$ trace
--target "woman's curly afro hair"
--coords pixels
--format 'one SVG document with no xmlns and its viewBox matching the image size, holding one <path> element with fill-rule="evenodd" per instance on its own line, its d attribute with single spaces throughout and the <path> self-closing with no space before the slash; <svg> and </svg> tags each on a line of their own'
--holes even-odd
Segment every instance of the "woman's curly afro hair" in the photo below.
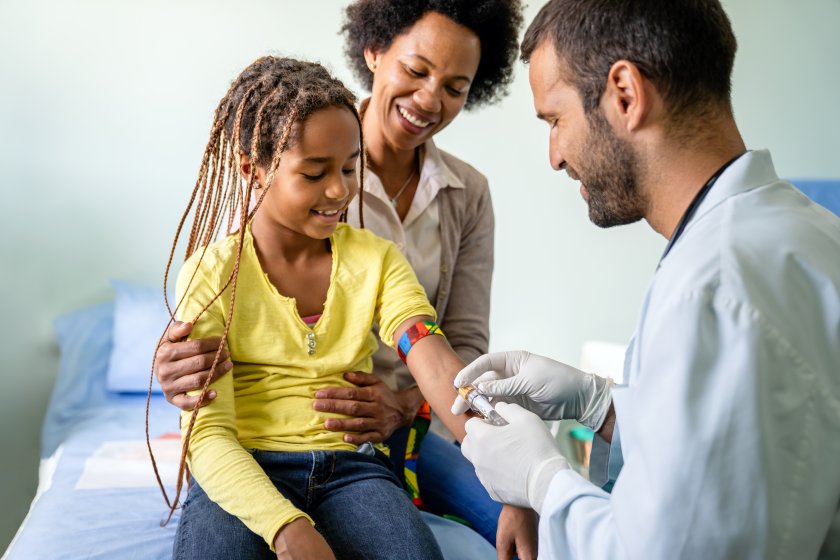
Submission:
<svg viewBox="0 0 840 560">
<path fill-rule="evenodd" d="M 386 50 L 397 36 L 407 30 L 428 12 L 433 11 L 446 16 L 475 33 L 479 37 L 481 48 L 481 59 L 465 105 L 468 109 L 496 102 L 506 94 L 513 77 L 513 67 L 518 54 L 518 34 L 523 21 L 521 0 L 357 0 L 346 8 L 346 21 L 341 30 L 346 39 L 345 53 L 356 76 L 369 91 L 372 86 L 372 77 L 364 58 L 364 49 L 369 48 L 376 51 Z"/>
</svg>

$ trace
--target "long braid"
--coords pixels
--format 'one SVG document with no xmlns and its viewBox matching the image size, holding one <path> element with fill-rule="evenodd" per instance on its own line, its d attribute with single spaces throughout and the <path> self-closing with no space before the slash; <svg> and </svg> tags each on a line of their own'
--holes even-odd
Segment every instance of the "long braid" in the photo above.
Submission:
<svg viewBox="0 0 840 560">
<path fill-rule="evenodd" d="M 174 312 L 169 305 L 166 289 L 171 264 L 183 224 L 194 202 L 196 195 L 200 196 L 192 228 L 185 258 L 189 258 L 196 249 L 197 242 L 207 217 L 206 213 L 199 213 L 199 208 L 206 195 L 208 166 L 213 159 L 212 154 L 227 144 L 229 150 L 234 152 L 234 146 L 238 145 L 238 129 L 234 129 L 234 142 L 228 143 L 223 141 L 223 131 L 230 114 L 229 101 L 234 90 L 235 82 L 221 102 L 216 112 L 216 119 L 211 130 L 211 137 L 205 152 L 194 191 L 177 229 L 164 276 L 164 298 L 170 313 L 170 319 L 164 332 L 159 339 L 157 349 L 163 342 L 169 329 L 174 320 L 174 315 L 183 302 L 183 298 L 177 302 Z M 152 369 L 146 407 L 146 432 L 147 446 L 156 478 L 165 500 L 170 509 L 168 516 L 164 524 L 168 522 L 177 507 L 184 476 L 184 456 L 187 446 L 182 445 L 182 459 L 179 466 L 175 498 L 171 502 L 161 480 L 150 442 L 148 417 L 155 362 L 153 358 Z M 198 314 L 193 323 L 201 316 L 224 291 L 231 282 L 231 277 L 222 289 Z M 241 114 L 252 90 L 248 90 L 237 108 L 237 120 L 241 120 Z M 217 353 L 214 363 L 214 368 L 224 346 L 224 342 Z M 202 247 L 202 260 L 208 244 L 204 243 Z M 189 280 L 188 286 L 193 283 L 197 269 Z M 224 165 L 230 173 L 230 165 Z M 228 158 L 229 164 L 233 158 Z"/>
<path fill-rule="evenodd" d="M 213 153 L 218 149 L 220 140 L 224 133 L 224 125 L 227 118 L 227 113 L 229 110 L 227 102 L 234 90 L 234 85 L 233 83 L 220 103 L 215 113 L 214 123 L 199 173 L 195 188 L 196 193 L 201 189 L 201 195 L 196 210 L 202 206 L 204 195 L 205 182 L 207 173 L 207 167 L 209 164 Z M 197 213 L 192 225 L 188 247 L 194 246 L 200 224 Z M 185 212 L 185 218 L 189 211 L 195 198 L 192 199 Z M 173 245 L 173 251 L 179 237 L 180 228 L 176 235 Z M 165 275 L 165 280 L 168 275 L 168 271 Z"/>
<path fill-rule="evenodd" d="M 200 192 L 203 198 L 204 181 L 207 173 L 207 166 L 211 165 L 212 155 L 217 152 L 220 137 L 224 137 L 224 118 L 220 118 L 220 111 L 233 90 L 233 84 L 217 109 L 210 135 L 202 160 L 198 176 L 190 200 L 179 221 L 174 239 L 167 260 L 164 276 L 163 290 L 164 294 L 164 302 L 170 317 L 166 327 L 156 346 L 156 350 L 161 346 L 168 330 L 176 318 L 167 298 L 167 283 L 178 240 L 184 225 L 197 196 Z M 154 374 L 156 351 L 152 363 L 149 383 L 145 408 L 145 426 L 146 442 L 153 468 L 167 505 L 171 504 L 160 479 L 149 436 L 149 413 Z M 197 224 L 193 224 L 191 235 L 191 242 L 194 237 Z"/>
<path fill-rule="evenodd" d="M 238 276 L 246 226 L 246 222 L 250 220 L 252 216 L 246 217 L 244 211 L 241 215 L 240 227 L 238 231 L 237 250 L 233 270 L 230 277 L 216 298 L 230 286 L 231 290 L 228 317 L 232 319 L 234 309 Z M 170 506 L 170 511 L 164 524 L 168 522 L 176 508 L 183 482 L 190 439 L 198 414 L 200 407 L 196 406 L 193 410 L 183 440 L 176 490 L 176 498 Z M 287 148 L 290 135 L 294 122 L 294 115 L 295 111 L 293 106 L 278 145 L 269 178 L 271 177 L 279 164 L 282 153 Z M 218 364 L 225 346 L 227 337 L 232 320 L 226 321 L 221 343 L 209 371 L 214 371 Z M 212 376 L 208 376 L 197 399 L 200 404 L 205 398 L 212 380 Z M 252 170 L 249 180 L 249 188 L 244 199 L 249 200 L 253 190 L 254 174 Z M 271 184 L 271 180 L 269 179 L 259 200 L 253 211 L 254 213 L 261 203 Z M 209 308 L 209 303 L 197 315 L 194 322 Z M 260 123 L 259 119 L 255 130 L 259 131 Z M 253 147 L 251 152 L 255 153 Z"/>
<path fill-rule="evenodd" d="M 272 183 L 284 153 L 292 142 L 295 125 L 304 123 L 313 112 L 329 106 L 345 106 L 355 115 L 361 136 L 361 121 L 355 106 L 355 98 L 340 81 L 331 77 L 324 68 L 317 64 L 276 57 L 263 57 L 251 64 L 232 84 L 215 111 L 214 121 L 190 201 L 180 220 L 168 259 L 164 280 L 165 292 L 175 250 L 187 217 L 195 205 L 185 258 L 189 258 L 199 250 L 198 263 L 173 311 L 166 301 L 171 318 L 158 343 L 159 348 L 183 303 L 208 247 L 221 233 L 223 222 L 227 224 L 226 235 L 233 230 L 237 213 L 240 218 L 236 234 L 237 246 L 232 272 L 221 288 L 191 321 L 194 325 L 207 309 L 230 287 L 230 297 L 222 340 L 209 371 L 215 371 L 226 345 L 234 310 L 241 257 L 247 225 L 256 213 Z M 169 521 L 178 505 L 185 475 L 190 476 L 186 463 L 191 436 L 200 408 L 197 404 L 192 411 L 183 439 L 174 499 L 170 501 L 159 474 L 149 438 L 149 406 L 155 365 L 153 360 L 146 411 L 146 431 L 147 445 L 157 480 L 169 509 L 164 525 Z M 259 198 L 249 212 L 256 185 L 256 167 L 267 170 Z M 247 156 L 251 164 L 248 178 L 240 181 L 239 164 L 241 154 Z M 208 375 L 196 402 L 201 403 L 205 399 L 213 377 Z M 360 184 L 363 180 L 365 161 L 363 146 L 361 150 Z"/>
<path fill-rule="evenodd" d="M 179 221 L 174 239 L 169 253 L 165 270 L 163 287 L 164 295 L 164 301 L 170 316 L 165 330 L 159 339 L 156 348 L 160 347 L 164 340 L 169 328 L 175 320 L 173 311 L 170 306 L 167 295 L 167 282 L 178 240 L 189 212 L 200 190 L 202 190 L 207 171 L 207 167 L 212 158 L 211 154 L 217 151 L 219 139 L 223 134 L 223 120 L 219 118 L 219 111 L 218 111 L 211 130 L 210 138 L 206 147 L 199 173 L 195 186 L 188 204 Z M 152 364 L 149 385 L 147 394 L 145 416 L 145 430 L 147 447 L 155 474 L 167 505 L 173 507 L 160 479 L 156 461 L 152 450 L 149 434 L 149 412 L 155 364 L 156 352 Z M 196 224 L 193 224 L 191 239 L 195 236 Z M 223 100 L 227 99 L 230 94 L 231 89 Z"/>
<path fill-rule="evenodd" d="M 364 228 L 364 184 L 365 186 L 364 177 L 365 171 L 367 164 L 367 152 L 364 147 L 365 145 L 363 133 L 363 128 L 360 114 L 356 109 L 352 99 L 348 100 L 348 102 L 359 125 L 360 141 L 361 150 L 360 151 L 359 178 L 359 192 L 358 196 L 359 214 L 359 222 L 360 228 Z"/>
</svg>

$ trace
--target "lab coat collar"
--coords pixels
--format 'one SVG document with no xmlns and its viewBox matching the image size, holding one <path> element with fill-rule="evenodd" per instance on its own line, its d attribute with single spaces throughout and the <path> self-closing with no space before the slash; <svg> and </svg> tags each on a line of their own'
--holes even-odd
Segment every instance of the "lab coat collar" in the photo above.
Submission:
<svg viewBox="0 0 840 560">
<path fill-rule="evenodd" d="M 718 179 L 705 198 L 687 225 L 686 229 L 719 204 L 733 196 L 779 180 L 768 150 L 757 150 L 746 152 L 729 166 Z"/>
</svg>

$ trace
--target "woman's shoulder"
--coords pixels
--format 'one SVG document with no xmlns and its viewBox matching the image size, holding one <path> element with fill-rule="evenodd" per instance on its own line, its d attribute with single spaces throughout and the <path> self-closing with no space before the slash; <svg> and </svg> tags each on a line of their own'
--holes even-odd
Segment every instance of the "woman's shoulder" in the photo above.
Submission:
<svg viewBox="0 0 840 560">
<path fill-rule="evenodd" d="M 452 174 L 461 182 L 468 192 L 472 192 L 481 193 L 489 191 L 488 181 L 485 175 L 469 163 L 438 147 L 434 146 L 440 158 Z"/>
<path fill-rule="evenodd" d="M 459 183 L 458 188 L 443 189 L 440 194 L 441 212 L 447 221 L 457 225 L 456 230 L 461 228 L 456 224 L 468 223 L 478 220 L 487 219 L 492 219 L 492 199 L 487 178 L 470 164 L 430 143 L 430 147 L 434 150 L 434 157 L 446 167 L 450 176 Z"/>
</svg>

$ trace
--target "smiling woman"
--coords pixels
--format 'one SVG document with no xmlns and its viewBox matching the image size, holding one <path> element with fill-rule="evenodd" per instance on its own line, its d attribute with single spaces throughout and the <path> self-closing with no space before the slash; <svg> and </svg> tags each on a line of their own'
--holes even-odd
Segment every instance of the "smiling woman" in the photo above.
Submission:
<svg viewBox="0 0 840 560">
<path fill-rule="evenodd" d="M 455 351 L 467 363 L 488 351 L 490 294 L 494 252 L 494 219 L 487 179 L 473 167 L 436 146 L 433 137 L 451 123 L 463 110 L 492 104 L 506 95 L 518 49 L 517 37 L 522 20 L 520 3 L 516 0 L 469 1 L 465 0 L 359 0 L 349 5 L 344 28 L 347 58 L 358 79 L 370 89 L 371 95 L 361 103 L 368 169 L 364 183 L 364 225 L 379 235 L 396 242 L 407 257 L 438 314 L 439 321 Z M 433 427 L 443 438 L 431 432 L 422 444 L 418 462 L 419 493 L 426 507 L 438 513 L 454 514 L 469 521 L 477 531 L 507 555 L 515 549 L 523 560 L 536 552 L 529 536 L 534 520 L 529 513 L 491 501 L 457 448 L 445 440 L 446 433 Z M 412 379 L 393 351 L 382 344 L 374 359 L 374 370 L 411 415 L 422 398 Z M 317 396 L 338 411 L 351 414 L 353 399 L 337 392 L 322 391 Z M 354 419 L 335 423 L 334 429 L 354 430 Z M 353 224 L 361 221 L 353 204 L 347 218 Z"/>
<path fill-rule="evenodd" d="M 376 152 L 385 149 L 395 152 L 412 151 L 451 123 L 464 106 L 480 60 L 480 42 L 476 34 L 447 17 L 435 12 L 429 12 L 414 24 L 410 30 L 397 36 L 386 51 L 369 47 L 364 49 L 364 56 L 373 76 L 372 94 L 365 112 L 366 127 L 370 130 L 381 130 L 381 134 L 373 134 L 368 140 L 369 150 Z"/>
</svg>

